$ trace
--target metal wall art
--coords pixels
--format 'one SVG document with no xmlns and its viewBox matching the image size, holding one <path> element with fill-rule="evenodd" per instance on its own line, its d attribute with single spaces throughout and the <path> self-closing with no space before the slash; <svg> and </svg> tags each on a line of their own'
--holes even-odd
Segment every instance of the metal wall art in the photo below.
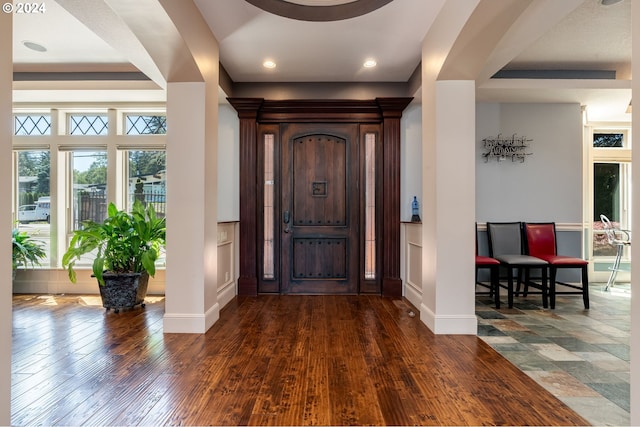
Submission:
<svg viewBox="0 0 640 427">
<path fill-rule="evenodd" d="M 495 159 L 500 162 L 510 158 L 512 162 L 518 162 L 523 163 L 527 155 L 533 154 L 526 152 L 532 139 L 528 139 L 524 136 L 517 136 L 517 134 L 513 134 L 510 138 L 504 138 L 500 133 L 495 137 L 489 137 L 482 140 L 485 151 L 482 155 L 487 163 L 491 159 Z"/>
</svg>

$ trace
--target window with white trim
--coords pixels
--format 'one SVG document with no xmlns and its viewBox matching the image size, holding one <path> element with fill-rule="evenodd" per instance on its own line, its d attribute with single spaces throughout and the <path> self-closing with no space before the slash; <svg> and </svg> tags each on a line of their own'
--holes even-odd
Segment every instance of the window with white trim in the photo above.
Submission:
<svg viewBox="0 0 640 427">
<path fill-rule="evenodd" d="M 72 108 L 52 106 L 48 109 L 40 107 L 36 109 L 18 108 L 14 109 L 14 127 L 13 148 L 14 164 L 12 209 L 16 226 L 33 232 L 46 248 L 47 257 L 41 267 L 60 267 L 60 261 L 74 229 L 78 229 L 85 220 L 101 221 L 105 217 L 108 203 L 113 202 L 119 207 L 129 209 L 135 199 L 152 204 L 160 216 L 166 212 L 166 162 L 165 158 L 166 132 L 166 115 L 163 106 L 140 109 L 92 105 L 88 108 L 76 107 Z M 46 205 L 50 216 L 31 220 L 36 210 L 24 206 L 37 204 L 39 199 L 42 207 L 38 213 L 42 213 Z M 164 265 L 164 256 L 159 264 Z"/>
<path fill-rule="evenodd" d="M 604 233 L 600 215 L 604 215 L 611 220 L 614 227 L 629 230 L 631 226 L 631 151 L 629 129 L 621 128 L 594 127 L 591 132 L 592 142 L 590 155 L 591 159 L 590 172 L 591 191 L 592 237 L 592 257 L 615 257 L 616 249 L 609 244 Z M 626 249 L 625 259 L 630 260 L 630 249 Z"/>
</svg>

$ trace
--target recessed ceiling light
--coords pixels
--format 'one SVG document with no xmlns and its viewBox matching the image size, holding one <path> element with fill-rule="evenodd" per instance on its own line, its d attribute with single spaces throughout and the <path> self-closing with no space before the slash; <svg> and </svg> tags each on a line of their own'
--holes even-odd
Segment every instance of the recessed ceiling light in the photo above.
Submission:
<svg viewBox="0 0 640 427">
<path fill-rule="evenodd" d="M 616 4 L 622 1 L 623 0 L 602 0 L 600 1 L 603 6 L 608 6 Z"/>
<path fill-rule="evenodd" d="M 263 67 L 270 69 L 276 68 L 276 64 L 274 61 L 270 60 L 267 60 L 263 62 Z"/>
<path fill-rule="evenodd" d="M 22 41 L 23 45 L 29 49 L 39 52 L 46 52 L 47 50 L 45 47 L 37 43 L 29 41 Z"/>
<path fill-rule="evenodd" d="M 377 64 L 377 62 L 373 59 L 366 59 L 363 65 L 366 68 L 372 68 L 376 66 Z"/>
</svg>

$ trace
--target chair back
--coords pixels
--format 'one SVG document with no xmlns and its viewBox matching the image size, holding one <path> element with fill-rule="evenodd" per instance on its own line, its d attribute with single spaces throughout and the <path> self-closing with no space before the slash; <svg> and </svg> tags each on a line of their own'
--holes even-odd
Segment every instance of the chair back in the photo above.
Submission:
<svg viewBox="0 0 640 427">
<path fill-rule="evenodd" d="M 522 241 L 521 222 L 511 222 L 497 223 L 487 222 L 487 231 L 489 243 L 489 248 L 491 256 L 494 257 L 504 255 L 515 255 L 522 254 Z"/>
<path fill-rule="evenodd" d="M 524 233 L 528 255 L 536 257 L 547 255 L 557 255 L 557 249 L 555 223 L 524 223 Z"/>
<path fill-rule="evenodd" d="M 629 232 L 627 230 L 623 230 L 614 227 L 609 218 L 602 214 L 601 213 L 600 217 L 609 245 L 621 245 L 630 244 L 631 237 Z"/>
<path fill-rule="evenodd" d="M 608 217 L 602 214 L 601 213 L 600 217 L 608 242 L 611 246 L 615 244 L 616 237 L 614 229 L 612 224 Z"/>
</svg>

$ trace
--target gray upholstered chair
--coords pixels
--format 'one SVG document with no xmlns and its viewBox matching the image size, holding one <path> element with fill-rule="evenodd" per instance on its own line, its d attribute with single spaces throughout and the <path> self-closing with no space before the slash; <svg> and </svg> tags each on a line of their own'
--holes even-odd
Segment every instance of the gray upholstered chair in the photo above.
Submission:
<svg viewBox="0 0 640 427">
<path fill-rule="evenodd" d="M 547 271 L 548 263 L 541 259 L 524 254 L 524 248 L 521 222 L 487 222 L 487 232 L 491 257 L 500 261 L 502 267 L 506 268 L 507 274 L 508 307 L 513 309 L 514 289 L 514 278 L 513 271 L 517 269 L 518 290 L 521 283 L 525 284 L 525 297 L 529 285 L 541 289 L 543 308 L 548 308 L 547 283 Z M 541 269 L 541 280 L 540 284 L 534 283 L 531 279 L 530 269 Z M 522 279 L 524 273 L 524 282 Z"/>
</svg>

